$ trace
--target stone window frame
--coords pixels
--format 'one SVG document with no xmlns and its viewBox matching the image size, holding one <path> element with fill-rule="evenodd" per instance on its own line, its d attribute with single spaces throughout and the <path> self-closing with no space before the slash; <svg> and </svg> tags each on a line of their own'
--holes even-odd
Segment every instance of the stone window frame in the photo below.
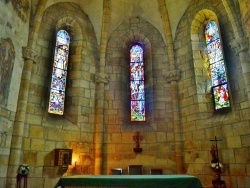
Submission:
<svg viewBox="0 0 250 188">
<path fill-rule="evenodd" d="M 210 86 L 210 79 L 207 73 L 207 67 L 203 66 L 209 62 L 208 57 L 206 51 L 205 32 L 205 28 L 208 22 L 212 20 L 220 27 L 219 21 L 216 13 L 211 10 L 207 9 L 201 9 L 195 16 L 190 27 L 191 43 L 193 55 L 193 61 L 195 74 L 196 92 L 198 107 L 198 111 L 202 113 L 208 113 L 208 116 L 213 116 L 216 112 L 220 113 L 227 112 L 231 111 L 231 108 L 227 109 L 223 109 L 215 111 L 214 108 L 214 103 L 212 93 Z M 226 64 L 224 52 L 223 50 L 225 68 Z M 222 49 L 223 47 L 223 42 L 221 37 Z M 227 80 L 228 78 L 227 70 L 226 69 Z M 230 87 L 229 92 L 230 97 L 232 96 L 230 92 Z M 232 100 L 230 100 L 231 104 L 232 107 Z M 228 85 L 230 86 L 229 80 Z"/>
</svg>

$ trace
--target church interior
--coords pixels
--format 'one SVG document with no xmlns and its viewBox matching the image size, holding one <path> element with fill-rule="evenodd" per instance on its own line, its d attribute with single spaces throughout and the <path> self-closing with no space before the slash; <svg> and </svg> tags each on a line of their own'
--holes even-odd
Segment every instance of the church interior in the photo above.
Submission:
<svg viewBox="0 0 250 188">
<path fill-rule="evenodd" d="M 0 187 L 15 188 L 19 181 L 27 181 L 26 187 L 53 188 L 61 177 L 79 175 L 112 175 L 112 169 L 120 168 L 123 175 L 129 175 L 128 165 L 142 165 L 142 175 L 149 175 L 152 169 L 160 169 L 162 174 L 167 175 L 185 174 L 197 177 L 204 188 L 213 188 L 213 180 L 218 180 L 218 175 L 227 188 L 250 188 L 250 51 L 249 46 L 250 38 L 250 0 L 0 0 L 0 164 Z"/>
</svg>

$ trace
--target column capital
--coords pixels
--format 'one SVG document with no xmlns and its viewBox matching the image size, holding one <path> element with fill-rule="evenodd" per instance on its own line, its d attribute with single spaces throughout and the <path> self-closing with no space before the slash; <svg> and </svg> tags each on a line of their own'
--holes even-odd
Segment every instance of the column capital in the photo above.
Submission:
<svg viewBox="0 0 250 188">
<path fill-rule="evenodd" d="M 249 41 L 248 37 L 243 37 L 245 38 L 237 38 L 233 40 L 230 44 L 231 47 L 235 52 L 237 56 L 239 53 L 247 51 L 249 47 Z"/>
<path fill-rule="evenodd" d="M 95 82 L 98 83 L 103 83 L 107 84 L 109 81 L 108 75 L 105 73 L 96 73 L 95 76 Z"/>
<path fill-rule="evenodd" d="M 39 61 L 38 60 L 38 56 L 39 57 L 37 52 L 35 52 L 35 50 L 27 46 L 25 47 L 23 47 L 22 50 L 22 55 L 24 60 L 31 60 L 35 62 Z"/>
<path fill-rule="evenodd" d="M 167 82 L 176 81 L 178 81 L 180 78 L 180 72 L 181 74 L 180 70 L 169 70 L 171 71 L 167 71 L 163 72 L 163 74 Z"/>
</svg>

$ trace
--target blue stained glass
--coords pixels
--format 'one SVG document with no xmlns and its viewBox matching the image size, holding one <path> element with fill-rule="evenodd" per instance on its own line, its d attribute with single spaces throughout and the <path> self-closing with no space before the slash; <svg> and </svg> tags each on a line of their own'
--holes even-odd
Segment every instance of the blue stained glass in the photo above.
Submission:
<svg viewBox="0 0 250 188">
<path fill-rule="evenodd" d="M 144 72 L 143 65 L 145 64 L 141 63 L 130 63 L 130 69 L 131 71 L 130 80 L 144 80 Z"/>
<path fill-rule="evenodd" d="M 131 48 L 130 53 L 130 83 L 131 99 L 130 97 L 131 103 L 131 121 L 145 121 L 145 96 L 144 75 L 144 71 L 143 54 L 143 50 L 140 45 L 135 45 Z"/>
<path fill-rule="evenodd" d="M 224 63 L 224 61 L 220 61 L 215 63 L 211 65 L 210 66 L 211 70 L 212 82 L 212 86 L 215 86 L 226 82 L 227 81 L 226 76 L 225 68 Z"/>
<path fill-rule="evenodd" d="M 54 71 L 55 70 L 53 75 L 52 76 L 52 81 L 51 88 L 54 89 L 63 91 L 65 87 L 66 83 L 66 79 L 67 73 L 65 70 L 57 69 L 55 67 Z M 59 73 L 60 75 L 59 77 L 58 74 L 58 72 L 60 72 L 62 73 Z"/>
<path fill-rule="evenodd" d="M 58 45 L 63 44 L 69 44 L 70 43 L 70 39 L 68 33 L 64 30 L 60 30 L 57 34 L 57 39 Z"/>
<path fill-rule="evenodd" d="M 131 64 L 133 62 L 142 62 L 143 60 L 143 50 L 139 45 L 135 45 L 131 48 L 130 53 L 130 60 Z"/>
<path fill-rule="evenodd" d="M 54 67 L 62 69 L 67 69 L 67 65 L 68 61 L 67 62 L 68 56 L 68 46 L 66 45 L 58 45 L 56 48 L 56 53 L 54 63 Z"/>
<path fill-rule="evenodd" d="M 144 95 L 144 81 L 132 81 L 130 82 L 131 92 L 131 100 L 145 100 Z"/>
<path fill-rule="evenodd" d="M 51 82 L 51 87 L 49 103 L 49 107 L 48 112 L 51 113 L 56 114 L 63 115 L 64 111 L 64 107 L 65 91 L 66 87 L 67 69 L 68 63 L 69 47 L 70 39 L 68 33 L 64 30 L 60 30 L 57 34 L 56 42 L 54 59 L 52 75 Z"/>
<path fill-rule="evenodd" d="M 216 110 L 228 107 L 230 107 L 230 104 L 228 92 L 228 85 L 227 81 L 226 70 L 223 56 L 223 52 L 222 45 L 220 37 L 219 28 L 217 24 L 213 21 L 210 21 L 207 25 L 205 31 L 205 35 L 207 48 L 207 52 L 210 66 L 211 76 L 212 85 L 213 97 L 215 105 Z"/>
<path fill-rule="evenodd" d="M 219 34 L 219 30 L 217 24 L 214 22 L 210 22 L 207 24 L 206 31 L 206 35 L 205 33 L 207 46 L 207 51 L 210 62 L 210 63 L 214 63 L 215 62 L 223 59 L 223 55 L 222 51 L 221 42 Z"/>
<path fill-rule="evenodd" d="M 61 114 L 61 113 L 64 109 L 64 95 L 65 97 L 64 93 L 57 90 L 51 90 L 50 97 L 50 103 L 49 108 L 50 112 L 53 112 L 55 114 Z"/>
</svg>

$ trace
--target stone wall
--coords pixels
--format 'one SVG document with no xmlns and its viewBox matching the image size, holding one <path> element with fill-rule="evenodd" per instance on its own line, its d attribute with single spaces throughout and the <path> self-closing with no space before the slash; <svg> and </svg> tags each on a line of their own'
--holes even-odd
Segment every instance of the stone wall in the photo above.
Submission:
<svg viewBox="0 0 250 188">
<path fill-rule="evenodd" d="M 130 18 L 115 29 L 110 38 L 107 47 L 106 72 L 110 77 L 109 83 L 105 87 L 105 112 L 104 121 L 105 125 L 104 148 L 105 157 L 104 170 L 107 174 L 110 174 L 110 169 L 117 167 L 123 168 L 126 175 L 127 171 L 127 166 L 133 164 L 143 164 L 144 174 L 149 174 L 150 168 L 155 168 L 159 167 L 163 168 L 165 174 L 169 174 L 176 173 L 173 122 L 173 115 L 171 97 L 166 93 L 170 93 L 170 85 L 166 83 L 164 72 L 169 71 L 168 56 L 166 50 L 166 45 L 158 30 L 141 18 Z M 135 42 L 140 42 L 145 49 L 144 60 L 145 65 L 146 115 L 146 122 L 134 123 L 130 122 L 130 102 L 129 67 L 130 49 Z M 144 139 L 141 141 L 142 153 L 136 153 L 132 150 L 136 145 L 133 137 L 138 130 Z"/>
<path fill-rule="evenodd" d="M 115 0 L 103 2 L 103 23 L 96 22 L 100 16 L 91 17 L 102 5 L 87 1 L 80 5 L 72 3 L 55 3 L 47 0 L 33 1 L 31 24 L 28 19 L 31 10 L 26 8 L 29 1 L 10 1 L 0 0 L 0 46 L 1 50 L 0 61 L 1 69 L 4 62 L 13 62 L 13 70 L 8 72 L 3 86 L 9 90 L 6 98 L 0 97 L 0 101 L 7 101 L 0 104 L 0 187 L 15 187 L 17 171 L 20 164 L 26 163 L 30 165 L 28 187 L 53 187 L 62 175 L 89 174 L 111 174 L 110 168 L 120 167 L 126 175 L 128 165 L 137 164 L 143 165 L 143 174 L 149 174 L 150 168 L 162 168 L 164 174 L 188 173 L 199 177 L 204 187 L 212 187 L 211 182 L 215 177 L 215 173 L 210 167 L 212 157 L 210 151 L 215 136 L 223 140 L 218 143 L 220 160 L 223 165 L 222 179 L 226 181 L 227 187 L 247 187 L 250 183 L 249 148 L 250 120 L 250 90 L 249 57 L 250 51 L 248 46 L 250 30 L 249 7 L 246 0 L 235 1 L 231 0 L 192 0 L 182 17 L 179 13 L 173 21 L 169 20 L 168 13 L 177 12 L 170 9 L 165 0 L 136 2 L 114 10 L 119 3 Z M 206 58 L 204 30 L 206 24 L 211 18 L 219 24 L 223 45 L 225 59 L 230 87 L 231 110 L 226 113 L 214 113 L 213 103 L 207 82 L 207 74 L 204 65 Z M 69 32 L 71 39 L 65 107 L 65 113 L 62 117 L 47 113 L 56 32 L 63 28 Z M 146 122 L 130 123 L 129 49 L 135 42 L 139 42 L 145 49 L 144 57 L 146 78 Z M 58 174 L 59 168 L 54 166 L 55 148 L 66 148 L 73 149 L 72 163 L 66 172 Z M 133 152 L 136 145 L 134 137 L 138 131 L 140 135 L 142 152 Z M 13 47 L 4 45 L 1 41 L 12 41 Z M 154 17 L 147 19 L 147 15 L 159 10 Z M 119 15 L 120 8 L 125 11 Z M 83 10 L 92 14 L 87 15 Z M 174 28 L 170 27 L 174 22 Z"/>
<path fill-rule="evenodd" d="M 77 174 L 79 173 L 92 174 L 94 165 L 93 152 L 93 141 L 95 105 L 95 82 L 94 77 L 96 70 L 96 62 L 98 58 L 98 54 L 97 43 L 95 38 L 93 28 L 86 14 L 76 4 L 62 3 L 49 7 L 44 13 L 38 28 L 34 36 L 37 36 L 32 47 L 34 52 L 39 54 L 26 69 L 30 69 L 30 81 L 26 88 L 27 101 L 21 102 L 26 104 L 26 108 L 22 109 L 22 113 L 17 115 L 15 121 L 24 123 L 23 130 L 17 131 L 17 135 L 12 137 L 12 145 L 16 144 L 21 149 L 20 154 L 11 155 L 11 159 L 16 162 L 12 164 L 13 174 L 9 174 L 8 178 L 7 187 L 14 187 L 16 179 L 14 170 L 18 168 L 18 164 L 29 164 L 30 168 L 29 181 L 29 187 L 50 187 L 55 184 L 58 179 L 62 174 L 58 174 L 58 168 L 54 166 L 54 149 L 59 148 L 73 149 L 72 165 L 70 165 L 66 174 Z M 50 83 L 51 78 L 55 43 L 55 34 L 60 29 L 64 29 L 68 31 L 71 37 L 66 95 L 65 104 L 65 112 L 63 116 L 48 114 L 48 106 Z M 75 161 L 77 162 L 77 169 L 74 169 Z"/>
<path fill-rule="evenodd" d="M 228 14 L 228 8 L 218 1 L 213 1 L 213 3 L 207 3 L 204 1 L 199 1 L 199 3 L 191 4 L 179 24 L 174 42 L 175 46 L 176 61 L 182 74 L 179 84 L 179 93 L 183 139 L 184 162 L 186 169 L 186 173 L 198 176 L 202 182 L 204 187 L 211 187 L 211 181 L 216 175 L 210 167 L 212 157 L 210 153 L 211 146 L 216 143 L 209 141 L 216 136 L 223 140 L 218 142 L 220 162 L 224 165 L 222 177 L 226 182 L 228 187 L 247 187 L 249 184 L 249 167 L 248 163 L 249 157 L 249 146 L 248 142 L 249 134 L 249 100 L 247 96 L 247 86 L 243 76 L 242 67 L 242 63 L 236 53 L 231 49 L 230 44 L 234 39 L 239 37 L 242 30 L 239 19 L 232 20 Z M 218 21 L 222 38 L 224 53 L 228 76 L 230 86 L 232 107 L 230 112 L 224 113 L 215 113 L 213 109 L 212 97 L 210 91 L 207 91 L 206 80 L 207 76 L 205 66 L 206 60 L 204 31 L 206 23 L 210 20 Z"/>
<path fill-rule="evenodd" d="M 22 71 L 23 64 L 22 51 L 22 46 L 26 45 L 28 37 L 28 27 L 29 21 L 21 19 L 17 13 L 18 10 L 13 8 L 13 5 L 9 2 L 2 0 L 0 2 L 0 65 L 1 68 L 0 73 L 1 76 L 0 81 L 1 88 L 0 105 L 0 172 L 0 186 L 5 188 L 6 182 L 6 178 L 8 170 L 9 158 L 11 145 L 11 141 L 13 132 L 13 124 L 15 117 L 19 91 L 20 87 L 20 79 Z M 29 16 L 29 11 L 28 11 L 26 16 Z"/>
<path fill-rule="evenodd" d="M 250 8 L 249 3 L 248 4 L 247 0 L 240 0 L 239 2 L 240 12 L 240 16 L 242 24 L 243 29 L 245 34 L 248 38 L 249 41 L 250 31 L 250 10 L 249 12 Z"/>
</svg>

